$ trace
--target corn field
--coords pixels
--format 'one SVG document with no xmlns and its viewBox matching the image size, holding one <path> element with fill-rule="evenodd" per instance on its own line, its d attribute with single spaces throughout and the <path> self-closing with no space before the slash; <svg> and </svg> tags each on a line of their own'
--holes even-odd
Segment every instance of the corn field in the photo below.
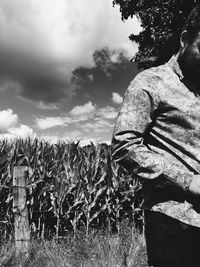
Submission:
<svg viewBox="0 0 200 267">
<path fill-rule="evenodd" d="M 13 168 L 16 166 L 27 166 L 27 203 L 31 233 L 32 238 L 45 238 L 65 236 L 69 231 L 75 234 L 78 229 L 84 229 L 87 235 L 92 231 L 105 228 L 112 232 L 118 232 L 118 227 L 122 219 L 126 219 L 130 222 L 134 222 L 141 227 L 142 217 L 134 197 L 135 190 L 138 186 L 133 178 L 121 167 L 111 160 L 111 148 L 106 144 L 100 144 L 96 146 L 92 143 L 84 147 L 79 146 L 79 142 L 63 143 L 52 144 L 36 139 L 32 140 L 28 138 L 26 140 L 18 139 L 11 142 L 6 140 L 0 141 L 0 235 L 1 241 L 13 235 L 13 217 L 12 204 L 13 198 L 12 191 L 12 182 Z"/>
</svg>

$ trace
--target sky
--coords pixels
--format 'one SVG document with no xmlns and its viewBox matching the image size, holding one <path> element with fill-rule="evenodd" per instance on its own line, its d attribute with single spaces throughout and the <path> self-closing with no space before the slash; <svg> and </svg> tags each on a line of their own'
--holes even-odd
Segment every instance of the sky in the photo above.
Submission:
<svg viewBox="0 0 200 267">
<path fill-rule="evenodd" d="M 6 0 L 0 0 L 0 138 L 31 137 L 37 137 L 55 142 L 62 140 L 72 141 L 79 140 L 86 144 L 89 140 L 95 143 L 110 142 L 115 121 L 121 105 L 125 91 L 131 81 L 139 71 L 135 63 L 131 61 L 137 50 L 137 45 L 128 39 L 130 33 L 138 34 L 141 29 L 139 22 L 135 17 L 122 23 L 118 6 L 112 7 L 112 0 Z"/>
</svg>

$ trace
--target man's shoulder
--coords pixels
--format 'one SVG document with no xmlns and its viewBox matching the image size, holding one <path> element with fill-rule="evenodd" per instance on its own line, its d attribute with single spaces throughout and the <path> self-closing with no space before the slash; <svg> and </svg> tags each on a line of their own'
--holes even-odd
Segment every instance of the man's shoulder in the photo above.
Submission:
<svg viewBox="0 0 200 267">
<path fill-rule="evenodd" d="M 179 84 L 175 84 L 179 81 L 176 77 L 177 76 L 173 71 L 169 65 L 168 63 L 155 67 L 153 67 L 145 70 L 139 73 L 132 81 L 127 90 L 127 93 L 131 93 L 132 91 L 135 95 L 135 93 L 141 91 L 145 92 L 151 97 L 152 101 L 153 101 L 158 104 L 161 101 L 166 101 L 164 100 L 170 96 L 172 96 L 173 98 L 174 88 L 179 87 Z"/>
<path fill-rule="evenodd" d="M 167 63 L 166 64 L 160 65 L 156 67 L 152 67 L 148 69 L 142 71 L 138 74 L 137 75 L 134 80 L 138 80 L 149 81 L 147 80 L 155 81 L 159 80 L 163 81 L 170 75 L 172 75 L 172 70 Z"/>
<path fill-rule="evenodd" d="M 130 85 L 129 90 L 141 89 L 147 91 L 152 94 L 162 95 L 166 93 L 170 90 L 171 91 L 176 78 L 174 77 L 176 76 L 170 66 L 169 67 L 168 63 L 162 65 L 144 70 L 138 74 L 137 75 L 132 81 Z"/>
</svg>

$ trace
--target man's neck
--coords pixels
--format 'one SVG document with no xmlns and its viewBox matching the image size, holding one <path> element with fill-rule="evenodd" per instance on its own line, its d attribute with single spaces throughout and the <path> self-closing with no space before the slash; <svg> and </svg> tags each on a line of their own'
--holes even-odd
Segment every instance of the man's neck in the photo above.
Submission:
<svg viewBox="0 0 200 267">
<path fill-rule="evenodd" d="M 172 59 L 169 61 L 170 65 L 174 71 L 179 77 L 182 82 L 187 86 L 190 91 L 191 91 L 196 95 L 200 95 L 200 84 L 199 82 L 195 82 L 194 79 L 185 73 L 182 62 L 181 61 L 181 57 L 179 51 L 178 54 L 174 55 Z"/>
</svg>

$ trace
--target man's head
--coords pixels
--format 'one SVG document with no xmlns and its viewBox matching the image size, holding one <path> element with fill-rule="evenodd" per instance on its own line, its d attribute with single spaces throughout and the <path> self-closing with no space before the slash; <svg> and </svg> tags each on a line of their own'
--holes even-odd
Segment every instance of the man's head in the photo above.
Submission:
<svg viewBox="0 0 200 267">
<path fill-rule="evenodd" d="M 190 13 L 183 27 L 182 28 L 182 32 L 185 31 L 187 31 L 188 35 L 188 38 L 191 43 L 196 37 L 198 33 L 199 31 L 200 33 L 200 6 L 196 6 Z"/>
<path fill-rule="evenodd" d="M 183 28 L 180 40 L 181 46 L 181 47 L 178 53 L 178 61 L 185 77 L 189 80 L 193 82 L 197 85 L 200 86 L 200 6 L 197 6 L 197 7 L 193 9 L 185 23 L 184 27 Z"/>
</svg>

